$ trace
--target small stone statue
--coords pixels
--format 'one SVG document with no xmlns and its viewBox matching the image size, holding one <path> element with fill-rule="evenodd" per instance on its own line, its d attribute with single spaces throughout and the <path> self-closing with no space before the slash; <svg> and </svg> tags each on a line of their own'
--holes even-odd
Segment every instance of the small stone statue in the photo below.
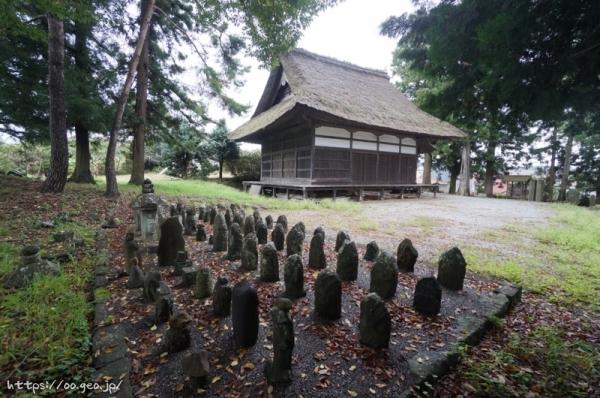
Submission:
<svg viewBox="0 0 600 398">
<path fill-rule="evenodd" d="M 128 231 L 126 235 L 124 246 L 125 252 L 125 267 L 127 274 L 131 274 L 132 259 L 137 259 L 137 265 L 141 267 L 142 265 L 142 255 L 139 246 L 135 240 L 134 232 Z"/>
<path fill-rule="evenodd" d="M 293 323 L 289 313 L 292 307 L 292 303 L 289 299 L 279 298 L 275 300 L 274 307 L 270 310 L 273 334 L 273 361 L 268 361 L 265 366 L 265 372 L 267 379 L 270 384 L 286 383 L 291 382 L 291 376 L 292 356 L 295 340 L 294 336 Z"/>
</svg>

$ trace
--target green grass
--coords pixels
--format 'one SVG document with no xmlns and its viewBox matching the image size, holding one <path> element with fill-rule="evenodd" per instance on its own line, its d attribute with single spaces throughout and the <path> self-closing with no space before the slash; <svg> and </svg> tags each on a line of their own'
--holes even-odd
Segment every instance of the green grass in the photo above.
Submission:
<svg viewBox="0 0 600 398">
<path fill-rule="evenodd" d="M 37 276 L 30 286 L 11 292 L 6 291 L 0 286 L 0 332 L 2 343 L 0 351 L 0 367 L 3 378 L 21 379 L 26 378 L 32 379 L 63 376 L 76 377 L 85 377 L 85 372 L 81 373 L 81 367 L 88 357 L 90 340 L 87 317 L 91 308 L 83 290 L 91 272 L 90 261 L 81 261 L 72 265 L 58 276 Z M 17 250 L 6 244 L 0 244 L 0 276 L 10 272 L 18 261 Z M 79 366 L 78 376 L 70 373 L 73 365 Z"/>
<path fill-rule="evenodd" d="M 525 228 L 521 226 L 509 226 L 500 230 L 490 230 L 483 234 L 486 240 L 500 243 L 510 248 L 511 253 L 497 253 L 497 249 L 488 249 L 472 246 L 465 247 L 465 256 L 470 270 L 487 274 L 519 284 L 531 291 L 547 294 L 551 301 L 563 304 L 580 303 L 595 310 L 600 310 L 600 212 L 569 205 L 553 205 L 556 214 L 548 226 L 539 229 Z"/>
<path fill-rule="evenodd" d="M 408 227 L 414 227 L 422 229 L 426 233 L 430 233 L 436 225 L 440 225 L 440 220 L 430 217 L 424 216 L 420 216 L 408 220 L 404 225 Z"/>
<path fill-rule="evenodd" d="M 357 228 L 360 230 L 365 231 L 377 231 L 379 228 L 379 224 L 371 220 L 367 219 L 363 219 L 357 224 Z"/>
<path fill-rule="evenodd" d="M 158 195 L 185 197 L 192 200 L 214 203 L 236 203 L 241 205 L 256 206 L 271 209 L 293 210 L 310 209 L 328 209 L 348 211 L 358 210 L 359 204 L 348 200 L 340 199 L 334 201 L 330 199 L 314 200 L 297 200 L 275 199 L 269 197 L 252 195 L 235 188 L 214 182 L 201 180 L 178 180 L 161 178 L 153 175 L 149 175 L 153 182 L 155 191 Z M 131 185 L 124 182 L 119 184 L 119 191 L 124 192 L 141 192 L 140 187 Z M 99 179 L 99 184 L 104 185 L 103 181 Z"/>
<path fill-rule="evenodd" d="M 527 335 L 511 334 L 507 345 L 500 351 L 492 352 L 482 360 L 467 359 L 468 368 L 465 374 L 466 381 L 475 388 L 480 396 L 493 397 L 503 397 L 524 396 L 531 391 L 537 391 L 537 396 L 560 397 L 586 397 L 588 386 L 600 377 L 600 353 L 596 347 L 576 338 L 569 338 L 562 329 L 539 326 L 535 328 Z"/>
</svg>

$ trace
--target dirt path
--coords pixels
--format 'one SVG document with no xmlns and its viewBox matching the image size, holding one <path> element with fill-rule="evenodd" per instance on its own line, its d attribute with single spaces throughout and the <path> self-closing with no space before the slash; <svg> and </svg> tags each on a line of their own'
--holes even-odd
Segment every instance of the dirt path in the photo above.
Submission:
<svg viewBox="0 0 600 398">
<path fill-rule="evenodd" d="M 364 201 L 357 213 L 345 214 L 330 210 L 324 211 L 306 210 L 286 212 L 291 225 L 298 221 L 303 221 L 310 230 L 318 226 L 324 227 L 329 239 L 333 239 L 339 230 L 346 230 L 357 243 L 365 244 L 372 240 L 376 240 L 381 248 L 394 251 L 398 243 L 405 238 L 411 239 L 420 252 L 420 261 L 429 263 L 443 250 L 456 245 L 472 245 L 498 248 L 502 244 L 489 233 L 493 230 L 502 230 L 510 234 L 510 229 L 535 225 L 540 227 L 548 223 L 554 212 L 547 203 L 456 196 L 441 194 L 436 198 L 428 194 L 419 199 L 372 201 Z M 509 246 L 499 248 L 510 250 Z"/>
</svg>

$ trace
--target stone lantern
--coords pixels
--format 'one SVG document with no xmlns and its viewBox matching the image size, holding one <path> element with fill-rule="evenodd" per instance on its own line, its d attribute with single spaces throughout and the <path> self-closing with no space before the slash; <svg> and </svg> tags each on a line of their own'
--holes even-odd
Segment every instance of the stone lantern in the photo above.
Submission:
<svg viewBox="0 0 600 398">
<path fill-rule="evenodd" d="M 136 236 L 140 238 L 144 243 L 156 242 L 160 237 L 160 225 L 164 219 L 168 217 L 169 211 L 169 207 L 167 203 L 155 194 L 152 182 L 147 178 L 143 184 L 142 194 L 137 197 L 133 202 L 131 206 L 135 213 L 135 230 Z"/>
</svg>

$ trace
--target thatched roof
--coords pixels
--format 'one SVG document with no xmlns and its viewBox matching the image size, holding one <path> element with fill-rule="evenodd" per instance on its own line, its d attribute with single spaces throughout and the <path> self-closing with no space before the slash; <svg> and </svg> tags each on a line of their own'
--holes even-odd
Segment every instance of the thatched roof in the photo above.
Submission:
<svg viewBox="0 0 600 398">
<path fill-rule="evenodd" d="M 322 56 L 300 49 L 295 49 L 281 59 L 281 65 L 272 71 L 255 113 L 251 119 L 230 133 L 230 137 L 235 140 L 242 140 L 262 131 L 296 108 L 303 107 L 360 125 L 370 126 L 376 129 L 389 130 L 434 138 L 460 138 L 466 136 L 461 130 L 421 110 L 390 83 L 388 76 L 385 72 L 361 67 L 331 58 Z M 283 88 L 287 91 L 282 95 Z"/>
</svg>

